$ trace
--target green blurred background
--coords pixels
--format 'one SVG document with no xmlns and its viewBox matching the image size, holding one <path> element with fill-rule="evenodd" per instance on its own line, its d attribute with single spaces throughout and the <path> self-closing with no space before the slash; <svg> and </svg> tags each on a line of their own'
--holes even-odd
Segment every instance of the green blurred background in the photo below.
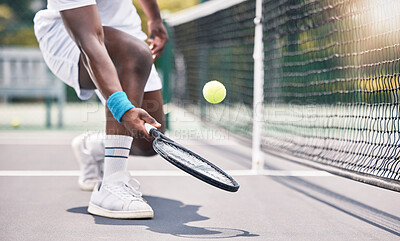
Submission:
<svg viewBox="0 0 400 241">
<path fill-rule="evenodd" d="M 0 45 L 27 46 L 37 46 L 37 42 L 34 35 L 33 28 L 33 24 L 32 20 L 36 12 L 41 9 L 46 8 L 47 0 L 3 0 L 0 4 Z M 159 7 L 163 14 L 173 13 L 205 1 L 195 0 L 158 0 Z M 138 0 L 133 0 L 134 5 L 136 6 L 139 14 L 142 18 L 143 22 L 143 29 L 147 32 L 146 19 L 145 14 L 141 9 Z"/>
<path fill-rule="evenodd" d="M 0 47 L 31 46 L 39 46 L 34 35 L 33 24 L 33 18 L 36 12 L 42 9 L 46 8 L 47 0 L 3 0 L 0 4 Z M 158 0 L 158 2 L 162 15 L 167 15 L 196 5 L 205 1 L 195 0 Z M 147 19 L 141 8 L 138 0 L 133 0 L 133 4 L 136 6 L 138 13 L 141 17 L 143 30 L 147 33 Z M 80 102 L 72 88 L 67 87 L 67 102 Z M 162 63 L 156 63 L 156 65 L 162 65 Z"/>
</svg>

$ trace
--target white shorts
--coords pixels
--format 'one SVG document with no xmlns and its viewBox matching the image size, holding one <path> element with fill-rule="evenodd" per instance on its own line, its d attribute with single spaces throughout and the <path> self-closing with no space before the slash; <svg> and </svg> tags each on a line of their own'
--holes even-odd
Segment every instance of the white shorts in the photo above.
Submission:
<svg viewBox="0 0 400 241">
<path fill-rule="evenodd" d="M 35 24 L 35 34 L 39 43 L 39 47 L 43 55 L 45 61 L 51 71 L 66 84 L 74 88 L 79 98 L 83 100 L 89 99 L 93 94 L 95 90 L 81 89 L 79 85 L 79 68 L 80 52 L 74 41 L 70 37 L 66 31 L 58 12 L 53 12 L 49 14 L 48 10 L 42 10 L 37 13 L 34 20 Z M 161 81 L 153 64 L 144 92 L 148 92 L 162 89 Z M 147 37 L 140 28 L 135 30 L 129 29 L 122 29 L 117 26 L 110 26 L 125 32 L 144 41 Z"/>
</svg>

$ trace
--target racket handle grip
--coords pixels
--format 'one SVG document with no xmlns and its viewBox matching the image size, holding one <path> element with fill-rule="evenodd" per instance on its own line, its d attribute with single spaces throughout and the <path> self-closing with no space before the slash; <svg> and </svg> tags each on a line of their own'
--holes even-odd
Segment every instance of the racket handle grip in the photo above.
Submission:
<svg viewBox="0 0 400 241">
<path fill-rule="evenodd" d="M 157 129 L 155 127 L 148 123 L 143 124 L 145 125 L 145 128 L 148 134 L 150 134 L 150 131 L 153 129 Z"/>
</svg>

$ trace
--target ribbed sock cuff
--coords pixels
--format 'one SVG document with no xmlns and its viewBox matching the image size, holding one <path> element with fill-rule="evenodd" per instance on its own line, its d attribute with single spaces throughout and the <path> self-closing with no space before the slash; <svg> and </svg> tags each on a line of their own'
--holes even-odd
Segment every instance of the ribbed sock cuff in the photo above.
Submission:
<svg viewBox="0 0 400 241">
<path fill-rule="evenodd" d="M 129 136 L 119 135 L 106 135 L 104 140 L 105 148 L 104 176 L 102 177 L 104 178 L 116 172 L 123 171 L 127 171 L 127 162 L 133 138 Z"/>
<path fill-rule="evenodd" d="M 131 136 L 121 135 L 105 135 L 104 142 L 104 146 L 107 147 L 118 147 L 131 148 L 131 146 L 133 139 Z"/>
</svg>

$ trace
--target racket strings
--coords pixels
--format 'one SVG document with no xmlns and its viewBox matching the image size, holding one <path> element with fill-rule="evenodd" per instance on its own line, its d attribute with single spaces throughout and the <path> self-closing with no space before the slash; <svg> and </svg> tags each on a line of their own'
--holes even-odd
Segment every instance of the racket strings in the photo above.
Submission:
<svg viewBox="0 0 400 241">
<path fill-rule="evenodd" d="M 221 182 L 234 185 L 231 179 L 226 176 L 226 175 L 196 156 L 191 154 L 188 152 L 169 142 L 160 141 L 157 143 L 159 149 L 168 154 L 168 156 L 172 158 L 182 164 L 188 167 L 197 171 L 202 174 L 210 177 Z"/>
</svg>

